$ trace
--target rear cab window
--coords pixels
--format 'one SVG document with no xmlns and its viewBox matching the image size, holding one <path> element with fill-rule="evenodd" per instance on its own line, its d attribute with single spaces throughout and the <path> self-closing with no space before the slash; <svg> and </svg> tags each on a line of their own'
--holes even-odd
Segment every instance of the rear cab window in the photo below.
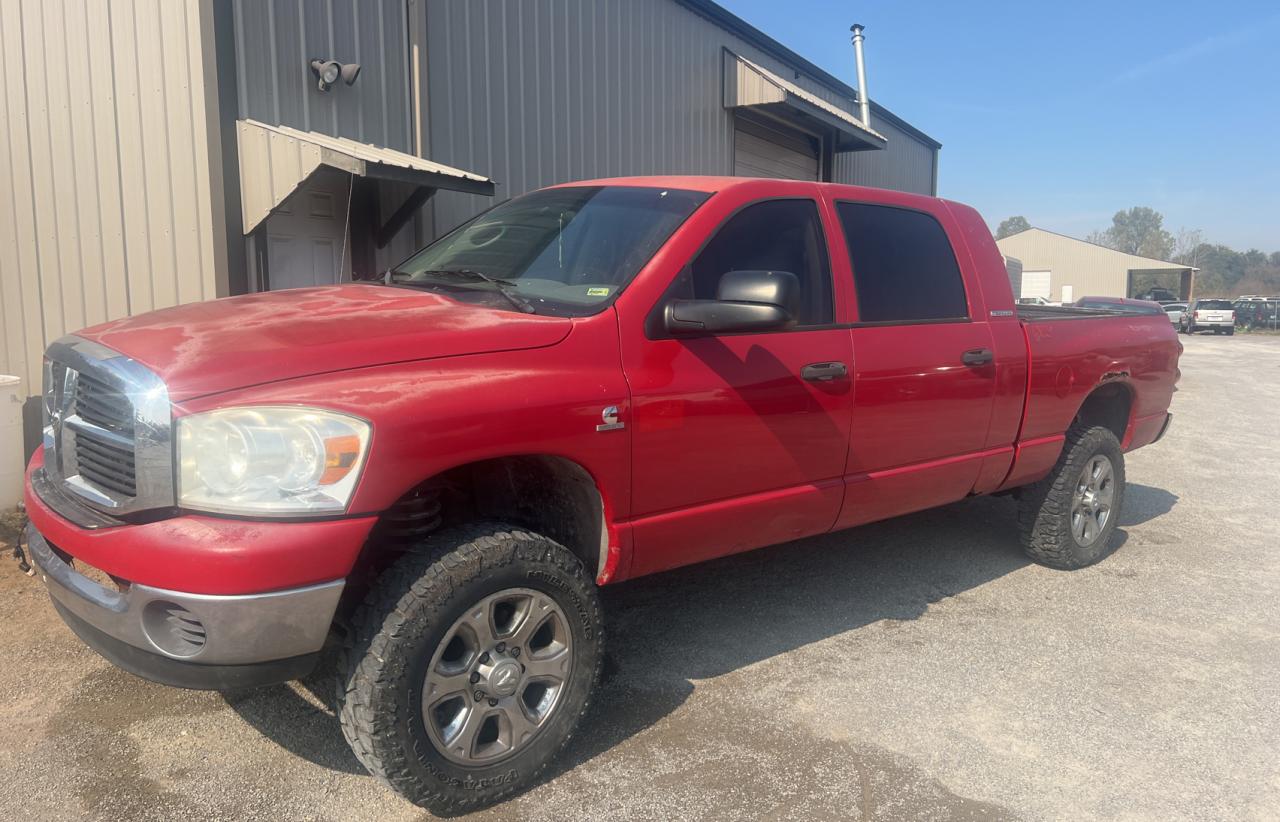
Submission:
<svg viewBox="0 0 1280 822">
<path fill-rule="evenodd" d="M 964 322 L 970 318 L 963 278 L 948 236 L 936 218 L 924 212 L 893 206 L 858 202 L 836 201 L 835 207 L 847 244 L 855 286 L 860 323 L 899 324 L 926 322 Z"/>
</svg>

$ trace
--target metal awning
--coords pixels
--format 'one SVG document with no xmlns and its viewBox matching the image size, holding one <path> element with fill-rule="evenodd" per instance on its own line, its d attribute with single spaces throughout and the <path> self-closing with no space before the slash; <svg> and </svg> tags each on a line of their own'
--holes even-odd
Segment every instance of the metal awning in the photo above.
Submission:
<svg viewBox="0 0 1280 822">
<path fill-rule="evenodd" d="M 355 176 L 404 182 L 422 189 L 441 189 L 493 196 L 495 184 L 486 177 L 440 164 L 402 152 L 352 140 L 244 119 L 236 122 L 244 234 L 249 234 L 278 206 L 323 165 L 348 172 Z"/>
<path fill-rule="evenodd" d="M 724 94 L 724 107 L 756 109 L 780 118 L 793 120 L 803 127 L 835 131 L 834 150 L 838 152 L 881 149 L 887 145 L 887 139 L 864 124 L 852 114 L 785 79 L 754 62 L 725 49 Z"/>
</svg>

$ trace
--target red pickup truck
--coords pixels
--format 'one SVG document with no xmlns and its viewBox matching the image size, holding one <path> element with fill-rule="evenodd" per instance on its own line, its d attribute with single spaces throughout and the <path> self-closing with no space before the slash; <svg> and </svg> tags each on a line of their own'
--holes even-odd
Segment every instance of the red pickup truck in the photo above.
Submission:
<svg viewBox="0 0 1280 822">
<path fill-rule="evenodd" d="M 670 177 L 603 180 L 544 189 L 495 206 L 407 259 L 378 282 L 257 294 L 171 308 L 90 328 L 52 344 L 45 361 L 45 444 L 28 465 L 29 547 L 61 616 L 82 639 L 123 669 L 181 687 L 231 688 L 303 676 L 331 636 L 341 648 L 340 723 L 360 762 L 414 803 L 455 812 L 500 799 L 531 783 L 575 730 L 598 676 L 605 642 L 597 586 L 989 493 L 1016 493 L 1022 548 L 1045 565 L 1076 569 L 1105 557 L 1125 495 L 1123 452 L 1155 442 L 1166 431 L 1181 347 L 1164 315 L 1015 305 L 1003 261 L 984 222 L 972 208 L 940 199 L 841 185 L 733 178 Z"/>
</svg>

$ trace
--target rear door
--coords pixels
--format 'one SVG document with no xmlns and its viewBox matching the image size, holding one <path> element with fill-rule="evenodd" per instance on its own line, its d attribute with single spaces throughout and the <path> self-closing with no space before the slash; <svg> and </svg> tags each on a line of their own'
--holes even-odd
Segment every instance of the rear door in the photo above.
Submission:
<svg viewBox="0 0 1280 822">
<path fill-rule="evenodd" d="M 953 246 L 961 236 L 941 202 L 934 211 L 878 203 L 837 200 L 834 207 L 845 241 L 835 264 L 836 277 L 853 277 L 858 315 L 850 330 L 854 364 L 853 420 L 846 472 L 846 495 L 837 527 L 849 526 L 958 500 L 972 491 L 984 458 L 997 375 L 991 332 L 980 290 L 966 282 Z"/>
</svg>

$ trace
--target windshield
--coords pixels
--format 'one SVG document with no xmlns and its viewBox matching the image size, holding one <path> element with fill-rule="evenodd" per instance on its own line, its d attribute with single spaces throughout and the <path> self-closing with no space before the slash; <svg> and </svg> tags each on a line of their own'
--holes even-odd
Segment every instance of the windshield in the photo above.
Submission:
<svg viewBox="0 0 1280 822">
<path fill-rule="evenodd" d="M 678 227 L 709 195 L 703 192 L 645 187 L 586 186 L 540 190 L 506 202 L 476 217 L 400 264 L 391 273 L 391 283 L 445 291 L 461 300 L 534 313 L 576 317 L 596 312 L 626 285 Z"/>
</svg>

